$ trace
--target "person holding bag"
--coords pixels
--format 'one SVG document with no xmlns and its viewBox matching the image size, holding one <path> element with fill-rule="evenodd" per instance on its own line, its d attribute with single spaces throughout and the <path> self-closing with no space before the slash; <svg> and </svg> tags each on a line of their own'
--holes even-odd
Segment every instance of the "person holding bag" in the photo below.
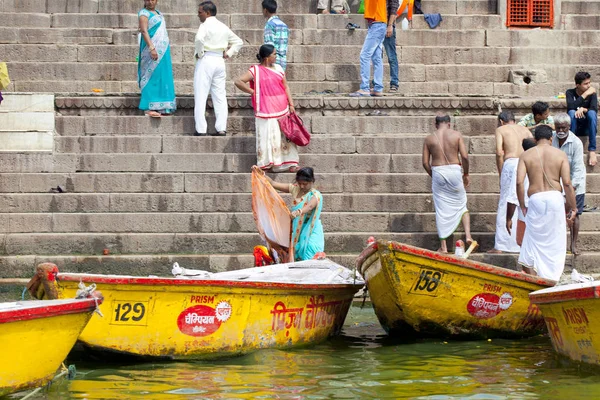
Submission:
<svg viewBox="0 0 600 400">
<path fill-rule="evenodd" d="M 242 91 L 251 95 L 255 116 L 257 160 L 257 164 L 261 169 L 276 172 L 296 172 L 298 168 L 299 158 L 297 146 L 286 138 L 281 131 L 278 120 L 290 113 L 295 113 L 294 105 L 283 69 L 276 62 L 276 51 L 274 45 L 265 44 L 260 47 L 257 57 L 259 64 L 253 66 L 235 82 L 236 87 Z"/>
</svg>

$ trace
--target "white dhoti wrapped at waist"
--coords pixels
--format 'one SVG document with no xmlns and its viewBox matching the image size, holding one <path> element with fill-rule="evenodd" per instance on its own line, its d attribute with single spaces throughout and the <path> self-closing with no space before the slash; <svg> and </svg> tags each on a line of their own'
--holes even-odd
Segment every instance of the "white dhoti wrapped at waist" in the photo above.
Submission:
<svg viewBox="0 0 600 400">
<path fill-rule="evenodd" d="M 461 167 L 458 165 L 449 165 L 432 167 L 432 188 L 435 210 L 438 235 L 440 239 L 445 239 L 454 233 L 458 226 L 464 213 L 468 212 L 466 192 L 463 184 Z"/>
<path fill-rule="evenodd" d="M 511 252 L 518 253 L 520 248 L 516 240 L 516 229 L 512 229 L 510 235 L 506 228 L 507 203 L 518 205 L 518 199 L 516 189 L 516 179 L 518 162 L 518 158 L 510 158 L 504 161 L 500 179 L 500 196 L 498 206 L 496 221 L 495 243 L 494 248 L 505 252 Z M 518 217 L 516 212 L 512 217 L 513 227 L 516 227 Z"/>
<path fill-rule="evenodd" d="M 566 223 L 563 193 L 553 190 L 534 194 L 530 197 L 525 221 L 527 225 L 519 257 L 519 264 L 535 270 L 540 277 L 558 281 L 564 269 L 566 254 Z"/>
</svg>

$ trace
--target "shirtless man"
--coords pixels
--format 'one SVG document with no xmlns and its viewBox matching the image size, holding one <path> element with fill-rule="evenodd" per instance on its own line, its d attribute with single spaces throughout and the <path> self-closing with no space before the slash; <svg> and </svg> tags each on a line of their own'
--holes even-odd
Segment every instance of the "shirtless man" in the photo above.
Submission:
<svg viewBox="0 0 600 400">
<path fill-rule="evenodd" d="M 467 202 L 465 187 L 468 187 L 470 183 L 468 154 L 461 133 L 450 129 L 451 121 L 448 115 L 436 116 L 435 122 L 436 126 L 436 132 L 426 137 L 423 148 L 422 157 L 423 167 L 432 178 L 432 188 L 438 235 L 441 243 L 439 252 L 448 252 L 446 239 L 453 234 L 462 220 L 468 246 L 473 241 L 470 232 L 470 218 L 466 204 Z"/>
<path fill-rule="evenodd" d="M 495 134 L 496 140 L 496 161 L 498 172 L 500 175 L 500 195 L 497 212 L 495 242 L 494 248 L 488 253 L 519 252 L 520 247 L 517 243 L 516 230 L 512 232 L 507 231 L 506 226 L 507 203 L 511 204 L 518 205 L 518 200 L 516 192 L 516 179 L 518 160 L 523 151 L 522 144 L 523 140 L 529 138 L 533 137 L 530 131 L 526 128 L 517 124 L 514 115 L 511 111 L 504 111 L 498 115 L 498 127 Z M 513 215 L 513 225 L 517 224 L 517 214 Z"/>
<path fill-rule="evenodd" d="M 518 261 L 525 272 L 558 282 L 563 271 L 566 257 L 566 222 L 573 223 L 577 212 L 574 190 L 571 183 L 569 163 L 566 154 L 560 150 L 552 147 L 552 129 L 548 126 L 539 126 L 535 130 L 536 147 L 526 151 L 520 156 L 517 174 L 517 192 L 520 206 L 525 216 L 527 225 Z M 524 187 L 525 175 L 529 180 L 529 202 L 526 208 Z M 564 199 L 562 193 L 561 180 L 565 190 L 568 213 L 565 219 L 565 212 Z"/>
</svg>

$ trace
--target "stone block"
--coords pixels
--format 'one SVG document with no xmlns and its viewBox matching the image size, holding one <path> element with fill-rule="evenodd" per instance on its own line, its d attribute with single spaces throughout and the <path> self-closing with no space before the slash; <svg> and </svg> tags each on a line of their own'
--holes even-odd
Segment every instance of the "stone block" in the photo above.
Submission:
<svg viewBox="0 0 600 400">
<path fill-rule="evenodd" d="M 498 15 L 442 15 L 443 20 L 435 30 L 457 30 L 480 29 L 501 29 L 503 25 L 501 17 Z M 417 29 L 429 29 L 428 25 L 425 21 L 423 15 L 413 15 L 412 28 Z"/>
<path fill-rule="evenodd" d="M 0 12 L 23 13 L 42 13 L 46 12 L 46 0 L 2 0 L 0 3 Z"/>
<path fill-rule="evenodd" d="M 138 41 L 138 29 L 116 29 L 112 31 L 112 43 L 116 45 L 137 45 Z M 168 33 L 169 35 L 169 39 L 172 45 L 188 45 L 193 44 L 197 29 L 170 29 Z"/>
<path fill-rule="evenodd" d="M 508 82 L 518 85 L 527 85 L 533 83 L 539 84 L 547 82 L 547 76 L 546 71 L 542 70 L 530 69 L 510 69 Z"/>
<path fill-rule="evenodd" d="M 508 77 L 509 67 L 502 65 L 481 65 L 473 64 L 471 65 L 426 65 L 422 67 L 425 72 L 425 80 L 432 82 L 442 82 L 446 81 L 450 83 L 463 82 L 506 82 Z M 451 91 L 453 93 L 452 89 L 457 89 L 453 85 Z M 479 94 L 483 95 L 484 93 Z"/>
<path fill-rule="evenodd" d="M 561 12 L 563 15 L 568 14 L 593 14 L 597 15 L 600 14 L 600 2 L 594 1 L 583 1 L 579 0 L 573 1 L 566 0 L 561 2 Z"/>
<path fill-rule="evenodd" d="M 531 48 L 515 47 L 510 49 L 510 63 L 515 64 L 546 64 L 550 63 L 557 64 L 589 64 L 596 65 L 600 64 L 600 54 L 591 47 L 581 47 L 577 48 L 573 47 L 563 48 L 561 47 L 549 49 L 541 48 Z"/>
<path fill-rule="evenodd" d="M 357 45 L 353 46 L 338 46 L 334 47 L 328 46 L 289 46 L 288 51 L 288 62 L 299 63 L 332 63 L 347 62 L 347 60 L 359 60 L 359 57 L 362 45 Z"/>
<path fill-rule="evenodd" d="M 573 30 L 577 31 L 582 30 L 600 30 L 600 19 L 598 15 L 563 15 L 563 29 L 568 30 Z"/>
<path fill-rule="evenodd" d="M 120 135 L 134 135 L 136 136 L 145 134 L 150 135 L 175 134 L 193 134 L 195 130 L 193 117 L 189 117 L 175 116 L 158 120 L 149 118 L 144 116 L 132 116 L 127 118 L 123 118 L 111 116 L 107 117 L 100 116 L 96 117 L 86 117 L 84 121 L 84 131 L 86 135 L 111 135 L 117 133 Z"/>
<path fill-rule="evenodd" d="M 0 172 L 20 172 L 24 173 L 49 172 L 75 172 L 77 158 L 73 155 L 60 155 L 52 156 L 51 154 L 39 153 L 25 153 L 21 154 L 15 153 L 0 153 Z"/>
<path fill-rule="evenodd" d="M 237 29 L 248 29 L 248 27 L 263 27 L 265 23 L 265 20 L 262 14 L 231 14 L 230 19 L 230 27 L 235 33 Z M 295 15 L 279 15 L 285 22 L 291 30 L 296 29 L 317 29 L 317 15 L 303 14 L 297 14 Z"/>
<path fill-rule="evenodd" d="M 562 83 L 548 83 L 540 84 L 518 85 L 510 83 L 494 83 L 494 95 L 497 96 L 508 96 L 507 95 L 526 98 L 533 98 L 535 99 L 547 97 L 554 97 L 560 93 L 564 93 L 566 89 L 572 87 L 573 83 L 564 82 Z"/>
<path fill-rule="evenodd" d="M 37 81 L 41 85 L 45 83 L 44 81 L 52 81 L 47 83 L 62 83 L 53 81 L 65 81 L 73 87 L 80 85 L 82 81 L 87 81 L 86 85 L 88 89 L 80 91 L 88 94 L 95 83 L 102 82 L 105 84 L 121 84 L 117 81 L 130 77 L 137 79 L 137 63 L 133 62 L 127 63 L 88 63 L 70 62 L 60 63 L 12 62 L 8 65 L 11 71 L 11 79 L 19 81 Z"/>
<path fill-rule="evenodd" d="M 3 222 L 0 228 L 0 232 L 7 233 L 39 233 L 52 232 L 52 214 L 30 214 L 26 213 L 24 214 L 0 214 L 0 222 Z"/>
<path fill-rule="evenodd" d="M 0 27 L 0 44 L 11 44 L 18 43 L 18 29 L 14 28 Z"/>
<path fill-rule="evenodd" d="M 103 94 L 118 94 L 122 93 L 122 87 L 121 82 L 104 81 L 99 82 L 89 81 L 45 81 L 41 80 L 23 81 L 13 81 L 15 84 L 15 90 L 22 92 L 45 92 L 58 94 L 62 93 L 66 94 L 79 93 L 83 93 L 96 94 L 91 89 L 101 90 Z"/>
<path fill-rule="evenodd" d="M 53 0 L 47 3 L 47 12 L 51 14 L 58 13 L 99 13 L 99 0 Z M 113 7 L 124 2 L 121 1 L 112 1 Z"/>
<path fill-rule="evenodd" d="M 53 113 L 21 112 L 11 112 L 9 113 L 0 113 L 0 130 L 5 131 L 5 130 L 14 132 L 19 131 L 41 131 L 45 132 L 54 130 L 54 117 Z"/>
<path fill-rule="evenodd" d="M 449 92 L 457 96 L 493 96 L 494 92 L 493 82 L 470 82 L 467 84 L 462 83 L 448 82 L 448 88 Z"/>
<path fill-rule="evenodd" d="M 507 48 L 489 48 L 485 47 L 473 48 L 443 47 L 402 47 L 400 62 L 405 63 L 442 64 L 497 64 L 501 65 L 508 64 L 511 53 L 511 49 Z"/>
<path fill-rule="evenodd" d="M 158 136 L 140 136 L 114 137 L 92 136 L 88 137 L 82 136 L 74 137 L 57 137 L 55 147 L 55 151 L 59 153 L 160 153 L 162 148 L 162 137 Z"/>
<path fill-rule="evenodd" d="M 338 63 L 334 64 L 326 64 L 326 80 L 331 81 L 351 81 L 360 82 L 360 67 L 357 63 L 353 64 Z M 425 66 L 421 64 L 399 64 L 399 74 L 402 82 L 421 82 L 425 81 Z M 389 76 L 389 67 L 387 59 L 384 64 L 384 79 Z"/>
<path fill-rule="evenodd" d="M 34 60 L 37 62 L 64 62 L 77 61 L 77 49 L 75 46 L 63 45 L 20 45 L 6 44 L 8 45 L 0 45 L 0 51 L 5 59 L 18 62 L 25 62 Z"/>
<path fill-rule="evenodd" d="M 47 112 L 54 113 L 54 96 L 50 94 L 32 94 L 10 93 L 6 93 L 3 95 L 4 99 L 0 111 L 0 113 L 17 112 Z"/>
<path fill-rule="evenodd" d="M 316 16 L 316 24 L 309 26 L 305 26 L 305 28 L 310 29 L 327 29 L 340 30 L 345 29 L 346 25 L 350 22 L 360 25 L 360 30 L 366 30 L 366 25 L 365 20 L 363 15 L 359 14 L 354 14 L 344 15 L 340 14 L 336 15 L 332 14 L 327 14 L 325 15 L 321 14 Z"/>
<path fill-rule="evenodd" d="M 424 46 L 459 47 L 482 47 L 487 45 L 485 43 L 486 35 L 485 31 L 479 30 L 460 30 L 446 31 L 442 33 L 435 30 L 427 29 L 428 30 L 413 29 L 406 31 L 397 31 L 397 45 L 402 47 L 407 46 Z"/>
<path fill-rule="evenodd" d="M 53 148 L 53 131 L 40 132 L 26 131 L 0 131 L 0 152 L 52 152 Z"/>
<path fill-rule="evenodd" d="M 497 14 L 497 1 L 493 0 L 466 0 L 462 1 L 456 1 L 456 14 L 460 16 L 466 16 L 470 14 Z"/>
<path fill-rule="evenodd" d="M 104 63 L 113 62 L 134 62 L 139 53 L 138 46 L 112 45 L 114 46 L 79 46 L 78 48 L 76 60 L 80 62 L 100 62 Z M 182 61 L 184 49 L 182 46 L 171 46 L 171 55 L 173 63 Z"/>
<path fill-rule="evenodd" d="M 51 16 L 46 14 L 32 13 L 22 13 L 0 12 L 0 27 L 4 27 L 21 28 L 25 27 L 42 28 L 49 28 L 51 23 Z"/>
<path fill-rule="evenodd" d="M 75 212 L 108 212 L 110 203 L 108 194 L 72 194 L 63 193 L 59 194 L 4 194 L 0 195 L 0 213 L 34 213 Z M 34 252 L 33 255 L 42 252 Z"/>
</svg>

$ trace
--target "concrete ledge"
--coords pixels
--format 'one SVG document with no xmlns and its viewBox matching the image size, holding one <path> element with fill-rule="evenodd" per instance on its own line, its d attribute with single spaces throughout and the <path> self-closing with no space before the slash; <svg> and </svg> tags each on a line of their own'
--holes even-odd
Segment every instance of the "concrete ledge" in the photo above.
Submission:
<svg viewBox="0 0 600 400">
<path fill-rule="evenodd" d="M 0 131 L 0 152 L 52 152 L 53 148 L 54 135 L 54 131 L 38 132 L 19 131 L 19 132 Z"/>
</svg>

